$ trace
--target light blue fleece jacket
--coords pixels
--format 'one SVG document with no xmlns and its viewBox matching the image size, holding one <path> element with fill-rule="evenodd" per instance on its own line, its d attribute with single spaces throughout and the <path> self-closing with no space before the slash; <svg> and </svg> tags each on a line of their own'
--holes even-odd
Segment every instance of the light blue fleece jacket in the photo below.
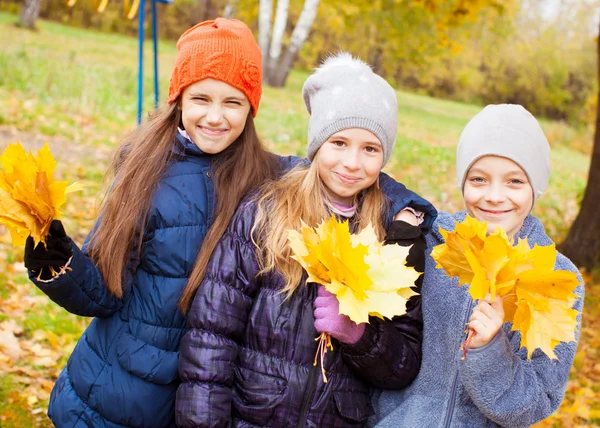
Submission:
<svg viewBox="0 0 600 428">
<path fill-rule="evenodd" d="M 465 327 L 473 307 L 467 286 L 458 286 L 456 278 L 447 277 L 442 269 L 436 269 L 434 259 L 427 257 L 422 290 L 422 301 L 424 325 L 423 338 L 423 358 L 419 375 L 408 388 L 398 391 L 384 391 L 375 398 L 376 415 L 370 421 L 370 425 L 380 428 L 417 427 L 527 427 L 547 417 L 558 408 L 562 400 L 577 346 L 581 319 L 579 314 L 575 342 L 561 343 L 554 349 L 559 360 L 552 360 L 538 349 L 528 361 L 525 347 L 520 349 L 520 332 L 510 332 L 511 324 L 506 323 L 496 336 L 484 347 L 469 350 L 465 360 L 461 360 L 463 354 L 459 347 L 465 339 Z M 537 217 L 528 215 L 517 237 L 528 238 L 529 246 L 553 244 Z M 433 246 L 444 243 L 438 227 L 453 231 L 457 221 L 463 221 L 466 215 L 465 211 L 452 215 L 441 211 L 427 239 L 429 252 Z M 577 272 L 580 283 L 576 291 L 580 297 L 573 308 L 582 311 L 584 286 L 577 269 L 564 255 L 558 253 L 555 268 Z"/>
</svg>

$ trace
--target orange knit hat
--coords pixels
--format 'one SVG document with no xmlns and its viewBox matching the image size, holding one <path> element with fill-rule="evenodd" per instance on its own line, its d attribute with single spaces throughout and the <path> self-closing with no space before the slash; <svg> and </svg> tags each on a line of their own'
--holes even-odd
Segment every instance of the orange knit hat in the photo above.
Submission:
<svg viewBox="0 0 600 428">
<path fill-rule="evenodd" d="M 177 43 L 178 54 L 170 81 L 168 103 L 172 104 L 186 87 L 205 78 L 213 78 L 227 83 L 243 92 L 250 102 L 253 112 L 256 117 L 262 91 L 262 58 L 260 50 L 250 29 L 241 20 L 218 18 L 199 23 L 182 34 Z"/>
</svg>

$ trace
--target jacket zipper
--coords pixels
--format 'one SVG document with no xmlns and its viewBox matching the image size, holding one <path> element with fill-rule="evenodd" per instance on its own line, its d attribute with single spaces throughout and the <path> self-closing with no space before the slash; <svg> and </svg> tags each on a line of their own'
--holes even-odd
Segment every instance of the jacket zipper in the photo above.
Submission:
<svg viewBox="0 0 600 428">
<path fill-rule="evenodd" d="M 458 367 L 455 371 L 452 384 L 450 401 L 447 409 L 446 414 L 444 421 L 444 428 L 449 428 L 451 425 L 452 416 L 453 416 L 458 386 Z M 474 301 L 470 300 L 466 314 L 463 324 L 465 327 L 470 314 L 473 302 Z M 468 330 L 463 337 L 463 344 L 468 336 Z"/>
<path fill-rule="evenodd" d="M 309 374 L 307 387 L 304 393 L 302 403 L 299 419 L 299 424 L 296 428 L 305 428 L 307 420 L 307 415 L 308 411 L 316 390 L 317 386 L 318 377 L 320 373 L 320 368 L 317 366 L 313 366 Z"/>
</svg>

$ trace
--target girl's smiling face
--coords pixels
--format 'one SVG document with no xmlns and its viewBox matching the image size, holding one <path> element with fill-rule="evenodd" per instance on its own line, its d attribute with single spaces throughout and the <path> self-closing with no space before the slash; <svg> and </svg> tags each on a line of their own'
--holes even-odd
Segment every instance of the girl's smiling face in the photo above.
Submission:
<svg viewBox="0 0 600 428">
<path fill-rule="evenodd" d="M 361 191 L 369 187 L 377 180 L 383 164 L 383 150 L 380 140 L 371 132 L 361 128 L 350 128 L 335 133 L 319 148 L 315 160 L 318 164 L 318 172 L 326 187 L 330 198 L 334 201 L 349 205 L 353 204 L 355 196 Z"/>
<path fill-rule="evenodd" d="M 231 145 L 240 135 L 244 129 L 246 121 L 251 108 L 249 101 L 242 91 L 222 81 L 209 78 L 191 84 L 184 89 L 181 99 L 182 121 L 184 128 L 192 140 L 205 154 L 216 154 L 221 152 Z"/>
<path fill-rule="evenodd" d="M 480 221 L 488 222 L 488 233 L 492 233 L 500 226 L 512 240 L 521 228 L 526 217 L 530 212 L 533 206 L 533 191 L 526 174 L 520 166 L 508 158 L 493 156 L 484 156 L 473 163 L 467 174 L 463 189 L 463 197 L 467 211 Z"/>
</svg>

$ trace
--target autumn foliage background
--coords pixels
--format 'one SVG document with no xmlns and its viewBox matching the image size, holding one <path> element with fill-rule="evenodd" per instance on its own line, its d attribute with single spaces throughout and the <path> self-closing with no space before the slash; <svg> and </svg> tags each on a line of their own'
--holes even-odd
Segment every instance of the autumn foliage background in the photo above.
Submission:
<svg viewBox="0 0 600 428">
<path fill-rule="evenodd" d="M 549 19 L 541 5 L 552 1 L 530 0 L 499 2 L 485 0 L 438 2 L 433 0 L 363 1 L 322 0 L 315 24 L 284 89 L 265 88 L 257 123 L 259 134 L 276 153 L 304 155 L 308 117 L 301 99 L 301 87 L 310 70 L 326 52 L 342 45 L 370 62 L 398 88 L 399 122 L 397 146 L 385 170 L 444 210 L 455 211 L 463 207 L 454 179 L 454 150 L 464 124 L 487 102 L 521 102 L 538 115 L 552 146 L 552 175 L 550 187 L 534 209 L 553 238 L 560 243 L 577 213 L 589 166 L 597 93 L 595 45 L 597 36 L 588 25 L 600 7 L 598 0 L 563 0 L 561 12 Z M 94 0 L 80 0 L 69 10 L 62 0 L 46 1 L 37 33 L 14 27 L 21 2 L 16 0 L 0 0 L 0 69 L 0 150 L 19 139 L 26 148 L 38 149 L 47 141 L 58 162 L 56 179 L 84 183 L 84 190 L 70 195 L 62 213 L 66 230 L 80 245 L 91 228 L 106 184 L 102 178 L 120 137 L 135 126 L 136 103 L 137 41 L 133 36 L 138 24 L 122 19 L 122 3 L 111 3 L 103 14 L 96 13 Z M 88 320 L 68 314 L 35 289 L 26 279 L 21 250 L 13 248 L 7 231 L 0 226 L 0 427 L 50 427 L 45 413 L 50 390 Z M 585 273 L 586 295 L 581 340 L 564 403 L 557 413 L 539 426 L 600 426 L 600 272 Z M 175 58 L 175 38 L 189 25 L 219 13 L 226 0 L 176 0 L 172 6 L 160 5 L 160 97 L 164 101 L 170 72 Z M 476 5 L 456 19 L 443 8 L 432 14 L 425 9 L 406 9 L 408 3 Z M 147 42 L 144 110 L 152 109 L 151 44 Z M 237 16 L 256 27 L 256 1 L 237 2 Z M 387 15 L 394 16 L 394 25 L 384 30 L 373 24 Z M 302 2 L 290 2 L 290 20 L 296 19 Z M 494 3 L 509 5 L 501 14 Z"/>
</svg>

